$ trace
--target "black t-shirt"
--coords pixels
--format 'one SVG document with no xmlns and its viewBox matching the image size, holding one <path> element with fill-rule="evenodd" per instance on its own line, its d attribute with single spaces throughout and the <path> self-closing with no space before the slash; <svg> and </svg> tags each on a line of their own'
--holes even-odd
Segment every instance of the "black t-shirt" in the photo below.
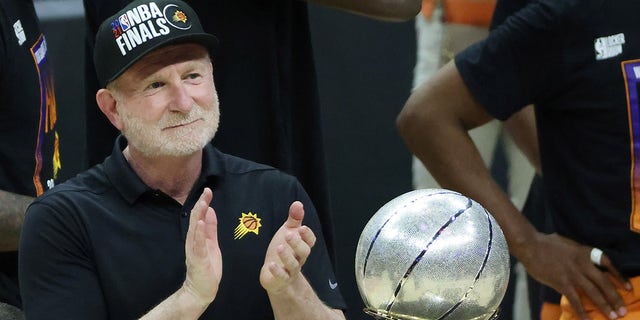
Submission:
<svg viewBox="0 0 640 320">
<path fill-rule="evenodd" d="M 220 127 L 212 143 L 221 151 L 254 161 L 270 165 L 297 177 L 313 199 L 319 213 L 329 248 L 333 251 L 333 240 L 323 143 L 321 130 L 319 102 L 309 28 L 307 6 L 306 2 L 297 0 L 268 1 L 256 0 L 221 1 L 186 0 L 198 14 L 204 30 L 217 36 L 220 42 L 213 56 L 214 76 L 220 100 L 221 119 Z M 99 163 L 111 152 L 110 147 L 117 132 L 100 112 L 95 103 L 95 93 L 98 87 L 92 60 L 93 36 L 101 22 L 125 5 L 129 1 L 84 0 L 88 26 L 87 53 L 87 140 L 89 165 Z"/>
<path fill-rule="evenodd" d="M 535 0 L 498 0 L 495 7 L 490 26 L 490 30 L 494 29 L 503 22 L 506 18 L 524 7 L 529 3 Z"/>
<path fill-rule="evenodd" d="M 223 259 L 223 274 L 217 297 L 200 319 L 274 319 L 266 291 L 260 286 L 259 277 L 266 250 L 274 234 L 287 219 L 289 205 L 297 199 L 304 203 L 305 213 L 303 223 L 314 231 L 318 239 L 302 270 L 320 299 L 333 308 L 345 308 L 331 264 L 314 206 L 304 190 L 295 178 L 273 168 L 224 154 L 209 145 L 205 148 L 202 173 L 183 206 L 167 195 L 144 184 L 127 163 L 122 153 L 126 140 L 122 138 L 117 141 L 112 155 L 100 164 L 58 186 L 35 201 L 28 209 L 24 224 L 20 255 L 20 275 L 25 313 L 28 319 L 137 319 L 177 290 L 186 278 L 184 243 L 189 223 L 189 213 L 205 186 L 214 191 L 212 204 L 218 219 L 218 237 Z M 242 223 L 244 217 L 250 217 L 256 224 Z"/>
<path fill-rule="evenodd" d="M 535 104 L 544 182 L 545 196 L 555 229 L 560 233 L 587 245 L 600 247 L 612 258 L 616 266 L 627 275 L 640 275 L 640 201 L 640 173 L 635 154 L 640 152 L 640 105 L 637 98 L 640 70 L 640 27 L 635 18 L 640 9 L 640 2 L 630 0 L 616 1 L 594 0 L 540 0 L 533 2 L 509 17 L 493 31 L 489 37 L 459 54 L 455 61 L 466 84 L 476 99 L 496 118 L 505 119 L 521 108 L 531 103 Z"/>
<path fill-rule="evenodd" d="M 7 191 L 30 196 L 40 195 L 51 187 L 57 178 L 60 162 L 57 144 L 60 138 L 56 130 L 57 117 L 54 87 L 54 76 L 52 64 L 49 60 L 46 41 L 41 31 L 32 1 L 28 0 L 0 2 L 0 22 L 2 29 L 0 41 L 0 92 L 2 99 L 0 106 L 0 165 L 0 188 Z"/>
<path fill-rule="evenodd" d="M 56 127 L 57 118 L 52 65 L 48 57 L 46 41 L 40 29 L 32 0 L 0 1 L 0 95 L 2 99 L 0 103 L 0 189 L 6 191 L 23 195 L 34 196 L 39 195 L 54 185 L 57 180 L 58 171 L 61 167 L 59 152 L 59 137 Z M 19 292 L 17 286 L 17 253 L 0 253 L 0 301 L 20 306 Z"/>
</svg>

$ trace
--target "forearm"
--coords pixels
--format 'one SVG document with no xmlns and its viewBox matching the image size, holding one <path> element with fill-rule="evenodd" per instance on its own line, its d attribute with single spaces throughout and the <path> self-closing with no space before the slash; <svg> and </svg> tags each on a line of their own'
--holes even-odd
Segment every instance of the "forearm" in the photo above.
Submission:
<svg viewBox="0 0 640 320">
<path fill-rule="evenodd" d="M 495 181 L 484 163 L 476 146 L 467 131 L 484 124 L 493 118 L 475 101 L 466 87 L 453 63 L 449 63 L 428 81 L 414 91 L 398 117 L 397 124 L 399 131 L 407 146 L 421 161 L 441 186 L 463 193 L 482 204 L 498 221 L 506 236 L 511 251 L 517 258 L 526 258 L 527 250 L 523 250 L 526 245 L 538 235 L 537 231 L 518 210 L 507 195 Z"/>
<path fill-rule="evenodd" d="M 434 139 L 428 144 L 430 151 L 417 151 L 417 156 L 426 164 L 429 171 L 443 188 L 455 190 L 468 196 L 482 204 L 496 219 L 503 230 L 514 255 L 524 259 L 524 250 L 518 250 L 537 234 L 536 230 L 518 210 L 505 192 L 492 177 L 489 170 L 485 165 L 472 140 L 466 136 L 454 139 L 451 132 L 433 135 Z M 447 139 L 438 139 L 434 137 L 447 137 Z M 451 157 L 442 156 L 446 154 L 454 155 Z M 462 142 L 453 143 L 458 140 Z"/>
<path fill-rule="evenodd" d="M 311 0 L 311 2 L 361 15 L 376 19 L 390 21 L 406 21 L 414 18 L 419 13 L 421 6 L 421 1 L 413 0 L 349 0 L 345 1 L 335 0 Z"/>
<path fill-rule="evenodd" d="M 539 152 L 538 138 L 535 120 L 534 105 L 529 105 L 513 115 L 503 123 L 506 130 L 513 139 L 514 142 L 527 158 L 538 174 L 542 174 L 541 163 Z"/>
<path fill-rule="evenodd" d="M 34 199 L 33 197 L 26 196 L 0 190 L 0 252 L 13 251 L 18 250 L 20 233 L 25 212 L 28 206 Z"/>
<path fill-rule="evenodd" d="M 199 300 L 197 296 L 190 292 L 183 286 L 177 291 L 151 310 L 139 320 L 171 320 L 178 319 L 183 320 L 198 319 L 206 309 L 208 307 L 209 303 Z"/>
<path fill-rule="evenodd" d="M 344 313 L 340 310 L 333 309 L 325 305 L 318 297 L 306 279 L 301 274 L 293 284 L 282 292 L 274 293 L 268 293 L 274 314 L 276 320 L 300 319 L 311 320 L 325 320 L 336 319 L 345 320 Z"/>
</svg>

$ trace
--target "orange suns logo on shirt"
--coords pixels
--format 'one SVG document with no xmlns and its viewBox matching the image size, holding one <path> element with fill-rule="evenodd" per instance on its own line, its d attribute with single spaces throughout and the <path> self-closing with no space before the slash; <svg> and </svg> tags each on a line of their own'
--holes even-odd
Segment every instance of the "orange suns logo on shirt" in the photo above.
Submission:
<svg viewBox="0 0 640 320">
<path fill-rule="evenodd" d="M 251 212 L 247 214 L 243 212 L 241 217 L 239 219 L 239 225 L 235 228 L 234 235 L 234 240 L 240 239 L 250 232 L 255 233 L 257 236 L 259 233 L 259 229 L 262 225 L 261 224 L 261 218 Z"/>
</svg>

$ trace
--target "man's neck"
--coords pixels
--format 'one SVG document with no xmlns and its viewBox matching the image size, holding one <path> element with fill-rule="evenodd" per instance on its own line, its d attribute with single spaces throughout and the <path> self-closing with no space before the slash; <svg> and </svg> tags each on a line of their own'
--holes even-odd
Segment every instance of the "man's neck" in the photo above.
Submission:
<svg viewBox="0 0 640 320">
<path fill-rule="evenodd" d="M 162 156 L 156 157 L 147 157 L 129 146 L 123 150 L 123 154 L 134 171 L 142 180 L 146 184 L 152 189 L 159 190 L 170 196 L 183 205 L 201 172 L 202 166 L 202 150 L 191 155 L 179 157 Z"/>
</svg>

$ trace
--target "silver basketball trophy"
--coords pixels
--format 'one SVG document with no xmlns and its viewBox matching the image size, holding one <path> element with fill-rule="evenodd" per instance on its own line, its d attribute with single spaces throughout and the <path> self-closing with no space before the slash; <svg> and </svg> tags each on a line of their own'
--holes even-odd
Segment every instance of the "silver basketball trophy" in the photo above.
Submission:
<svg viewBox="0 0 640 320">
<path fill-rule="evenodd" d="M 422 189 L 405 193 L 388 202 L 375 213 L 364 228 L 358 242 L 355 260 L 356 281 L 365 306 L 365 312 L 379 319 L 410 320 L 429 320 L 438 319 L 469 320 L 492 319 L 497 317 L 499 307 L 508 285 L 510 268 L 508 247 L 503 232 L 489 212 L 478 203 L 460 193 L 444 189 Z"/>
</svg>

